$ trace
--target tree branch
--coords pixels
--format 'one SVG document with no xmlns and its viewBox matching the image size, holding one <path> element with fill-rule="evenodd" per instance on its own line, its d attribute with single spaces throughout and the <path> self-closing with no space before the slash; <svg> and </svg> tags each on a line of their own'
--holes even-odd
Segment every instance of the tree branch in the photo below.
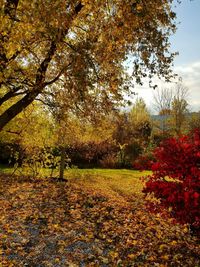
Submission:
<svg viewBox="0 0 200 267">
<path fill-rule="evenodd" d="M 46 72 L 51 61 L 57 49 L 57 44 L 64 39 L 65 35 L 68 33 L 70 26 L 64 29 L 60 32 L 59 30 L 57 37 L 51 41 L 50 47 L 44 59 L 41 63 L 37 71 L 35 81 L 35 85 L 33 89 L 34 90 L 29 91 L 26 95 L 17 102 L 14 104 L 0 115 L 0 131 L 2 130 L 4 126 L 18 114 L 33 102 L 40 93 L 42 92 L 46 85 L 45 84 L 45 78 Z M 80 1 L 75 9 L 75 11 L 72 17 L 73 21 L 74 17 L 78 15 L 78 14 L 81 10 L 83 6 Z M 14 0 L 10 2 L 14 2 L 18 3 L 18 0 Z"/>
<path fill-rule="evenodd" d="M 17 96 L 20 95 L 26 94 L 28 91 L 28 90 L 21 92 L 16 92 L 19 91 L 21 89 L 21 85 L 16 91 L 11 91 L 7 92 L 4 96 L 0 98 L 0 106 L 5 102 L 12 98 Z"/>
<path fill-rule="evenodd" d="M 91 65 L 92 65 L 92 69 L 93 69 L 98 80 L 100 79 L 98 74 L 94 63 L 91 58 L 90 58 L 88 54 L 85 54 L 86 58 Z M 68 45 L 72 50 L 81 55 L 83 54 L 77 50 L 74 46 L 69 43 L 65 41 L 64 43 Z"/>
<path fill-rule="evenodd" d="M 50 85 L 57 81 L 63 73 L 65 69 L 67 69 L 72 63 L 73 62 L 70 63 L 66 66 L 62 68 L 58 74 L 57 74 L 55 78 L 50 81 L 46 82 L 45 81 L 45 86 Z"/>
</svg>

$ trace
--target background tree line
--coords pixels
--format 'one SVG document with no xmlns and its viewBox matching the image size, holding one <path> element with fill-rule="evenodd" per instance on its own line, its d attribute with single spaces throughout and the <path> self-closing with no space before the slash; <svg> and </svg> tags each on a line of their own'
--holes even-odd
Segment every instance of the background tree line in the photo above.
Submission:
<svg viewBox="0 0 200 267">
<path fill-rule="evenodd" d="M 23 0 L 3 0 L 0 14 L 1 18 L 0 67 L 0 125 L 1 161 L 7 162 L 10 157 L 12 163 L 18 162 L 19 165 L 28 164 L 36 173 L 39 164 L 55 166 L 61 161 L 61 174 L 65 165 L 66 154 L 70 157 L 67 164 L 113 167 L 131 167 L 138 156 L 153 147 L 156 140 L 162 139 L 164 134 L 181 134 L 183 130 L 183 122 L 187 104 L 180 94 L 175 95 L 168 108 L 164 107 L 159 111 L 161 116 L 168 111 L 174 129 L 163 127 L 161 135 L 159 123 L 156 131 L 155 124 L 143 100 L 138 99 L 130 111 L 122 112 L 122 107 L 127 108 L 127 101 L 123 99 L 134 94 L 134 84 L 142 84 L 144 77 L 148 78 L 150 88 L 154 87 L 153 80 L 154 74 L 168 81 L 174 76 L 171 67 L 175 54 L 169 50 L 170 45 L 169 36 L 176 31 L 176 15 L 173 11 L 174 1 L 154 0 L 150 1 L 136 0 L 132 1 L 112 0 L 107 1 L 91 0 L 74 1 L 70 0 L 60 0 L 56 1 L 42 0 L 33 1 Z M 132 68 L 132 75 L 128 74 L 125 63 L 130 59 Z M 161 92 L 161 102 L 163 97 Z"/>
<path fill-rule="evenodd" d="M 138 168 L 140 164 L 147 168 L 149 167 L 145 165 L 146 160 L 153 160 L 152 156 L 152 152 L 155 147 L 159 145 L 162 140 L 174 136 L 180 136 L 200 127 L 200 116 L 199 112 L 193 113 L 189 113 L 189 105 L 184 94 L 186 90 L 182 85 L 178 84 L 175 90 L 169 89 L 163 89 L 158 91 L 154 98 L 154 103 L 158 111 L 158 115 L 151 115 L 143 99 L 137 98 L 132 106 L 124 111 L 115 110 L 107 115 L 98 113 L 98 112 L 89 118 L 80 118 L 72 113 L 65 114 L 64 110 L 60 107 L 54 108 L 53 112 L 40 103 L 35 102 L 28 108 L 10 123 L 10 127 L 0 133 L 1 157 L 1 163 L 22 166 L 31 166 L 36 173 L 39 167 L 55 168 L 59 166 L 63 153 L 64 166 L 75 166 L 83 168 L 90 167 L 117 168 Z"/>
</svg>

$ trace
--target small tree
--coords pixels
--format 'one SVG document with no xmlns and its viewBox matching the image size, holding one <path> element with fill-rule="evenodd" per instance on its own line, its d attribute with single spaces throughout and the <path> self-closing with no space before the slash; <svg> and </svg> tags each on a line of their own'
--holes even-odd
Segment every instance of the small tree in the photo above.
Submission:
<svg viewBox="0 0 200 267">
<path fill-rule="evenodd" d="M 154 95 L 154 108 L 158 113 L 161 119 L 160 118 L 159 123 L 154 124 L 155 127 L 159 129 L 162 133 L 162 135 L 164 135 L 168 132 L 170 128 L 169 121 L 169 117 L 171 113 L 171 105 L 173 97 L 172 89 L 165 88 L 161 88 L 159 91 L 158 89 Z"/>
<path fill-rule="evenodd" d="M 175 87 L 170 89 L 171 88 L 161 88 L 163 89 L 157 91 L 154 95 L 154 105 L 155 109 L 158 113 L 161 119 L 159 125 L 155 125 L 162 131 L 163 134 L 170 132 L 176 135 L 176 136 L 180 136 L 183 132 L 184 125 L 186 121 L 186 115 L 188 112 L 188 107 L 189 105 L 187 101 L 188 89 L 181 83 L 177 83 Z"/>
<path fill-rule="evenodd" d="M 199 129 L 200 131 L 200 111 L 192 113 L 192 115 L 189 119 L 188 124 L 189 131 L 193 131 L 197 129 Z"/>
<path fill-rule="evenodd" d="M 186 99 L 187 99 L 188 89 L 181 84 L 180 83 L 176 86 L 175 90 L 175 94 L 172 101 L 172 113 L 171 111 L 172 117 L 172 124 L 176 135 L 179 136 L 181 135 L 183 130 L 183 126 L 186 120 L 186 115 L 188 112 L 188 103 Z"/>
<path fill-rule="evenodd" d="M 129 127 L 131 127 L 133 132 L 134 136 L 135 137 L 142 140 L 143 141 L 148 141 L 149 136 L 150 138 L 152 128 L 151 117 L 146 105 L 145 101 L 141 98 L 138 98 L 132 108 L 129 114 L 129 119 L 130 123 Z"/>
<path fill-rule="evenodd" d="M 181 223 L 188 223 L 197 230 L 199 229 L 200 225 L 200 152 L 200 131 L 195 131 L 191 136 L 187 136 L 176 138 L 171 138 L 166 140 L 155 150 L 154 154 L 157 160 L 152 166 L 153 174 L 149 176 L 147 181 L 143 190 L 144 194 L 154 193 L 155 197 L 160 199 L 160 203 L 165 207 L 170 208 L 172 215 Z"/>
</svg>

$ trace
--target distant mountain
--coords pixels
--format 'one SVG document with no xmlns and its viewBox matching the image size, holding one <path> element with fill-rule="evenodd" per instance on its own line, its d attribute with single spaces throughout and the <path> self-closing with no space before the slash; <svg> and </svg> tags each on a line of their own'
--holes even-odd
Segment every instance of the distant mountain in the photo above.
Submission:
<svg viewBox="0 0 200 267">
<path fill-rule="evenodd" d="M 151 115 L 151 118 L 156 121 L 160 121 L 167 120 L 169 118 L 170 118 L 171 115 Z M 190 112 L 186 114 L 186 117 L 188 117 L 188 119 L 192 117 L 193 116 L 199 116 L 200 118 L 200 111 L 198 112 Z"/>
</svg>

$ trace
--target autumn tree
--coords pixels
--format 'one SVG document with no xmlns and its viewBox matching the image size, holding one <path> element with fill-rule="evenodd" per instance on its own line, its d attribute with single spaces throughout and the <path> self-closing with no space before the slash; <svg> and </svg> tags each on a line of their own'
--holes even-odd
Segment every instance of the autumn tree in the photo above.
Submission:
<svg viewBox="0 0 200 267">
<path fill-rule="evenodd" d="M 132 159 L 131 158 L 132 167 L 137 168 L 139 168 L 139 161 L 143 167 L 143 168 L 148 169 L 145 163 L 146 159 L 151 157 L 151 152 L 150 148 L 152 145 L 152 133 L 153 127 L 151 115 L 146 105 L 145 101 L 141 98 L 137 98 L 129 114 L 130 126 L 131 127 L 134 134 L 135 140 L 133 144 L 132 149 L 134 152 Z"/>
<path fill-rule="evenodd" d="M 134 133 L 135 133 L 136 136 L 145 140 L 148 139 L 149 136 L 150 138 L 152 126 L 151 123 L 151 117 L 146 105 L 146 104 L 142 98 L 137 98 L 135 103 L 132 108 L 129 114 L 130 123 Z"/>
<path fill-rule="evenodd" d="M 188 90 L 182 83 L 177 83 L 174 87 L 170 88 L 161 88 L 163 89 L 157 91 L 154 95 L 154 103 L 155 109 L 158 111 L 158 115 L 161 117 L 161 121 L 160 125 L 157 125 L 161 130 L 163 134 L 169 132 L 178 136 L 183 132 L 184 125 L 186 121 L 186 116 L 188 112 L 189 103 L 187 102 Z"/>
<path fill-rule="evenodd" d="M 171 111 L 173 128 L 177 136 L 181 135 L 183 131 L 183 127 L 186 121 L 186 116 L 188 113 L 188 107 L 189 105 L 187 101 L 188 89 L 181 84 L 180 83 L 176 85 L 174 97 L 173 96 Z"/>
<path fill-rule="evenodd" d="M 158 114 L 161 118 L 160 123 L 154 123 L 154 125 L 155 127 L 160 129 L 163 135 L 164 134 L 168 132 L 170 128 L 169 121 L 169 117 L 171 113 L 171 107 L 173 98 L 173 94 L 172 89 L 168 88 L 161 88 L 156 91 L 153 96 L 154 100 L 154 108 L 157 112 Z"/>
<path fill-rule="evenodd" d="M 195 112 L 191 114 L 191 116 L 188 121 L 188 125 L 189 131 L 193 132 L 196 128 L 197 129 L 200 130 L 200 111 L 196 112 Z"/>
<path fill-rule="evenodd" d="M 151 134 L 152 127 L 151 118 L 150 114 L 143 99 L 138 97 L 129 112 L 123 112 L 119 113 L 117 118 L 115 122 L 116 127 L 114 132 L 113 139 L 115 139 L 119 147 L 119 151 L 120 157 L 121 167 L 130 167 L 133 160 L 135 160 L 149 142 Z"/>
<path fill-rule="evenodd" d="M 8 163 L 15 167 L 13 171 L 19 171 L 23 169 L 26 173 L 35 176 L 39 174 L 43 167 L 50 167 L 50 156 L 53 162 L 53 156 L 51 152 L 55 146 L 55 140 L 56 126 L 54 121 L 52 117 L 48 111 L 44 109 L 42 104 L 38 102 L 35 102 L 30 105 L 13 119 L 0 133 L 1 159 L 4 159 L 4 163 L 8 164 Z"/>
<path fill-rule="evenodd" d="M 124 62 L 129 55 L 133 54 L 133 74 L 137 82 L 141 84 L 141 78 L 148 73 L 150 80 L 155 72 L 160 76 L 164 76 L 167 81 L 172 76 L 170 68 L 174 55 L 168 52 L 170 34 L 175 31 L 175 14 L 172 10 L 173 1 L 155 0 L 148 1 L 137 0 L 133 1 L 111 0 L 107 1 L 91 0 L 74 1 L 70 0 L 60 0 L 56 1 L 42 0 L 33 1 L 23 0 L 1 0 L 1 36 L 0 49 L 1 71 L 0 82 L 1 86 L 0 97 L 1 112 L 0 117 L 0 130 L 16 116 L 36 99 L 44 100 L 65 95 L 66 107 L 83 109 L 87 107 L 90 112 L 94 107 L 107 108 L 123 99 L 124 92 L 128 92 L 130 85 L 124 70 Z"/>
<path fill-rule="evenodd" d="M 161 88 L 156 91 L 153 96 L 154 100 L 154 107 L 156 111 L 157 111 L 159 115 L 169 115 L 171 111 L 171 105 L 173 97 L 173 94 L 172 89 L 166 88 Z"/>
</svg>

